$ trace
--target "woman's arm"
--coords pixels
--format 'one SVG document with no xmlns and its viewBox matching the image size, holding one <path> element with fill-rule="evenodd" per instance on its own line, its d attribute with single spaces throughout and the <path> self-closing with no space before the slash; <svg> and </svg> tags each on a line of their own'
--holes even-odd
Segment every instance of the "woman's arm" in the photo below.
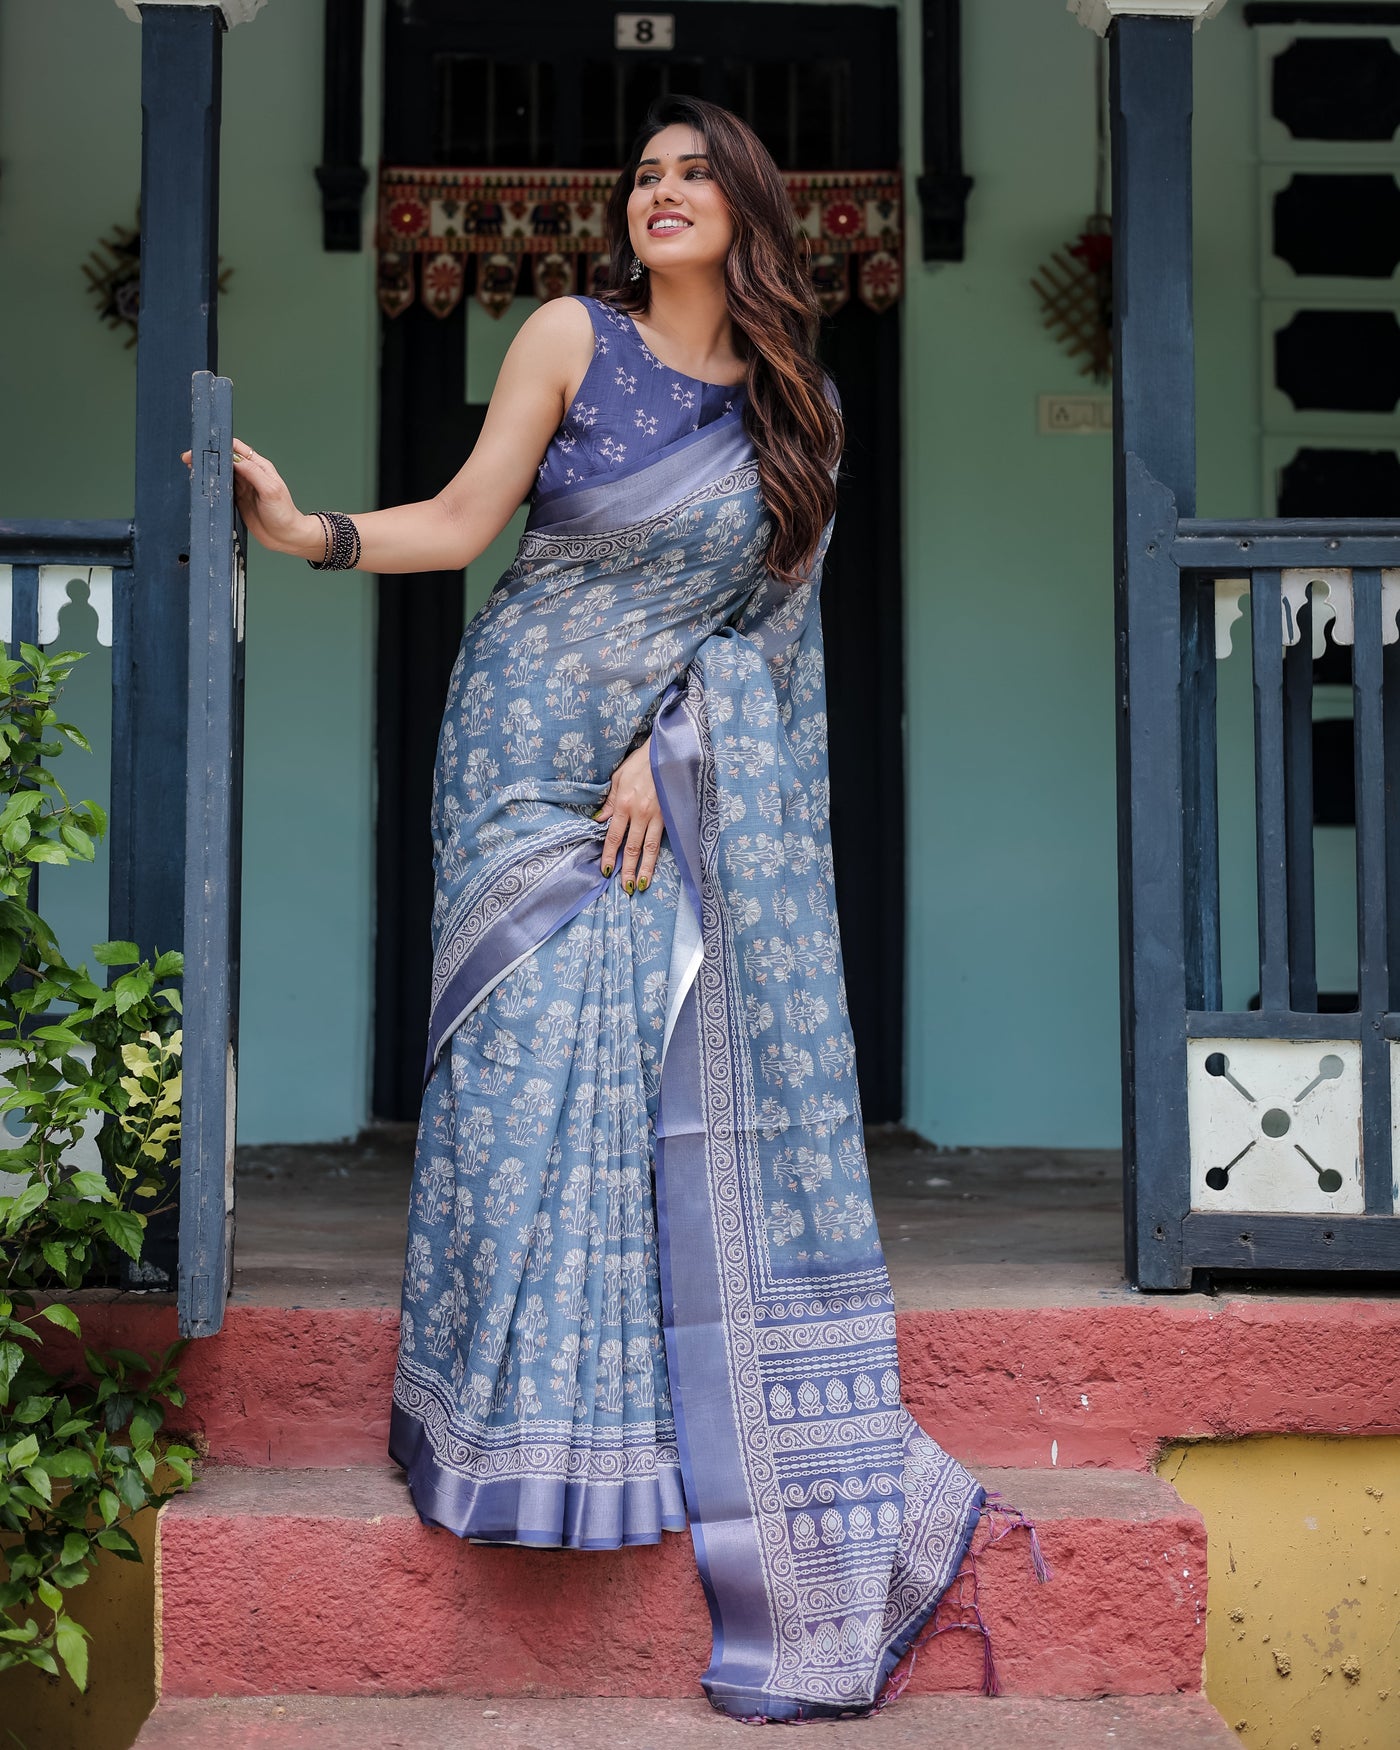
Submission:
<svg viewBox="0 0 1400 1750">
<path fill-rule="evenodd" d="M 434 498 L 353 516 L 362 543 L 357 569 L 380 574 L 458 569 L 472 563 L 499 534 L 528 493 L 545 450 L 587 370 L 593 351 L 592 327 L 585 309 L 575 299 L 561 298 L 543 305 L 522 324 L 503 361 L 478 441 L 456 476 Z M 235 488 L 238 507 L 250 531 L 266 548 L 318 560 L 325 550 L 321 519 L 299 511 L 275 466 L 239 440 L 235 444 Z"/>
</svg>

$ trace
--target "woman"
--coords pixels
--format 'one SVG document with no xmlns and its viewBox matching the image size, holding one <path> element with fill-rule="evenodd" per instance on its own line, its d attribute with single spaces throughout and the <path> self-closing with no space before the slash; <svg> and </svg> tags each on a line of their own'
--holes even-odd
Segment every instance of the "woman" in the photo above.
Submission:
<svg viewBox="0 0 1400 1750">
<path fill-rule="evenodd" d="M 603 299 L 560 298 L 531 315 L 506 355 L 477 448 L 436 499 L 356 516 L 299 514 L 270 463 L 238 445 L 238 498 L 249 527 L 269 547 L 376 573 L 454 570 L 481 554 L 529 491 L 532 513 L 515 562 L 466 630 L 450 687 L 436 764 L 433 1008 L 411 1207 L 391 1442 L 423 1520 L 482 1541 L 608 1549 L 690 1526 L 716 1633 L 705 1689 L 721 1710 L 782 1721 L 869 1709 L 960 1567 L 986 1497 L 901 1408 L 891 1291 L 873 1220 L 833 898 L 819 576 L 833 515 L 841 417 L 814 354 L 818 314 L 777 167 L 746 125 L 709 103 L 667 98 L 648 117 L 608 210 L 613 290 Z"/>
</svg>

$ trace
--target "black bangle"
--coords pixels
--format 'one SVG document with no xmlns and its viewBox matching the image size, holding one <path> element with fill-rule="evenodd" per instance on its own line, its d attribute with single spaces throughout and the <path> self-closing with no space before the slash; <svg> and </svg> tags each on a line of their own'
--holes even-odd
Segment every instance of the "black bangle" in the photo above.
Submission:
<svg viewBox="0 0 1400 1750">
<path fill-rule="evenodd" d="M 318 510 L 312 513 L 321 520 L 325 537 L 325 547 L 322 559 L 306 561 L 312 568 L 318 570 L 348 570 L 357 567 L 361 554 L 361 542 L 358 530 L 352 518 L 344 513 Z"/>
</svg>

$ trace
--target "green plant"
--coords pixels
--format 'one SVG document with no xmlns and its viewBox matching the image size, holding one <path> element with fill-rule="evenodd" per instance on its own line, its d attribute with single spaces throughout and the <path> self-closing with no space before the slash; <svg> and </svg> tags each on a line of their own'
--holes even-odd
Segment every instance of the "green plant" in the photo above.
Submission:
<svg viewBox="0 0 1400 1750">
<path fill-rule="evenodd" d="M 86 750 L 84 736 L 57 716 L 56 700 L 79 655 L 48 655 L 26 644 L 18 661 L 0 655 L 0 1066 L 0 1119 L 25 1129 L 15 1147 L 0 1154 L 0 1170 L 19 1174 L 20 1188 L 0 1201 L 0 1552 L 8 1571 L 0 1586 L 0 1670 L 26 1663 L 86 1686 L 88 1633 L 67 1611 L 67 1593 L 87 1579 L 101 1551 L 140 1561 L 129 1521 L 190 1484 L 192 1449 L 160 1440 L 165 1405 L 183 1404 L 175 1370 L 181 1342 L 152 1362 L 128 1350 L 85 1348 L 86 1378 L 54 1372 L 44 1345 L 59 1329 L 82 1339 L 78 1313 L 50 1292 L 78 1288 L 119 1251 L 138 1261 L 149 1215 L 168 1191 L 178 1165 L 181 956 L 173 951 L 146 962 L 132 943 L 108 942 L 93 953 L 117 975 L 105 986 L 65 960 L 50 928 L 30 903 L 36 866 L 90 860 L 107 821 L 95 802 L 71 803 L 49 767 L 66 740 Z M 94 1130 L 103 1173 L 75 1167 L 72 1153 Z"/>
</svg>

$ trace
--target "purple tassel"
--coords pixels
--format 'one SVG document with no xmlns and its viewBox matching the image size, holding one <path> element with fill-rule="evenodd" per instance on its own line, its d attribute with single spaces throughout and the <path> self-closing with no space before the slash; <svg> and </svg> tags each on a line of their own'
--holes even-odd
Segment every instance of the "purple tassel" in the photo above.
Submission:
<svg viewBox="0 0 1400 1750">
<path fill-rule="evenodd" d="M 983 1675 L 982 1692 L 989 1697 L 999 1696 L 1002 1692 L 994 1661 L 990 1632 L 983 1623 L 980 1629 L 983 1637 Z"/>
</svg>

